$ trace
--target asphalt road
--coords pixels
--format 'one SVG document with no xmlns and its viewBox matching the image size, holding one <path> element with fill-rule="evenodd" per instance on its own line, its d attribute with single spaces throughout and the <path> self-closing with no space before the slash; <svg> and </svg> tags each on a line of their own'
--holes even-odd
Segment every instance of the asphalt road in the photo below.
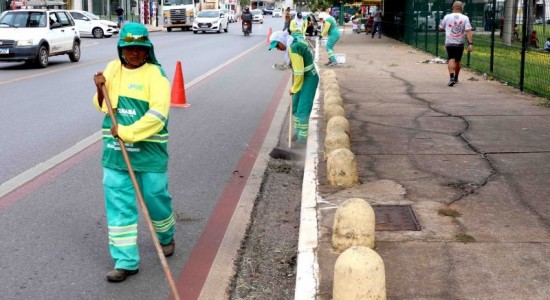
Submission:
<svg viewBox="0 0 550 300">
<path fill-rule="evenodd" d="M 144 222 L 140 221 L 139 245 L 142 262 L 139 276 L 120 284 L 107 283 L 104 276 L 113 266 L 108 252 L 102 188 L 101 145 L 97 136 L 103 116 L 95 110 L 91 102 L 95 89 L 92 80 L 93 73 L 104 68 L 108 62 L 116 57 L 116 38 L 98 40 L 83 38 L 81 62 L 71 63 L 67 56 L 52 57 L 47 69 L 31 69 L 19 63 L 0 63 L 0 102 L 2 106 L 0 156 L 0 292 L 1 299 L 167 299 L 169 289 Z M 170 116 L 170 190 L 174 198 L 173 206 L 178 216 L 176 231 L 177 251 L 168 261 L 175 278 L 179 276 L 223 191 L 259 127 L 266 122 L 264 114 L 288 79 L 283 72 L 275 70 L 270 66 L 282 60 L 282 54 L 268 52 L 265 40 L 269 27 L 278 28 L 282 20 L 268 17 L 264 25 L 254 24 L 254 34 L 248 38 L 240 34 L 240 23 L 230 24 L 229 33 L 195 35 L 190 32 L 155 32 L 150 35 L 158 58 L 170 79 L 174 77 L 176 63 L 181 60 L 189 108 L 172 108 Z"/>
</svg>

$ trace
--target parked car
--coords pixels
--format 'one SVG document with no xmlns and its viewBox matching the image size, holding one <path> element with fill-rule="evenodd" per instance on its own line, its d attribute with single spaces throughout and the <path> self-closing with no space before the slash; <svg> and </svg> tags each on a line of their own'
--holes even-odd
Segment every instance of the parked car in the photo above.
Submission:
<svg viewBox="0 0 550 300">
<path fill-rule="evenodd" d="M 271 6 L 267 6 L 262 9 L 263 14 L 266 15 L 272 15 L 272 14 L 274 10 L 274 8 L 272 4 Z"/>
<path fill-rule="evenodd" d="M 276 8 L 277 9 L 273 10 L 272 15 L 273 18 L 280 17 L 284 16 L 283 15 L 283 13 L 282 9 Z"/>
<path fill-rule="evenodd" d="M 117 23 L 107 20 L 103 20 L 96 15 L 87 11 L 75 10 L 70 10 L 69 12 L 75 21 L 78 30 L 81 36 L 92 36 L 95 38 L 111 37 L 115 34 L 118 34 L 119 30 Z"/>
<path fill-rule="evenodd" d="M 251 12 L 253 16 L 252 22 L 258 22 L 262 24 L 263 24 L 263 13 L 261 9 L 253 9 L 255 10 L 251 10 Z"/>
<path fill-rule="evenodd" d="M 192 28 L 195 35 L 198 31 L 202 31 L 204 33 L 208 31 L 210 32 L 214 31 L 215 32 L 221 33 L 222 30 L 228 33 L 228 19 L 222 10 L 210 9 L 199 11 L 193 22 Z"/>
<path fill-rule="evenodd" d="M 434 17 L 432 13 L 428 11 L 415 11 L 413 20 L 416 27 L 418 31 L 428 30 L 428 31 L 432 30 L 436 30 L 436 26 Z"/>
<path fill-rule="evenodd" d="M 230 23 L 237 22 L 235 12 L 232 10 L 226 9 L 222 9 L 223 13 L 225 14 L 228 19 L 229 24 Z"/>
<path fill-rule="evenodd" d="M 50 9 L 24 9 L 6 11 L 0 15 L 0 35 L 1 39 L 0 50 L 0 61 L 24 61 L 25 63 L 32 64 L 40 68 L 46 68 L 49 62 L 49 57 L 59 55 L 68 55 L 71 62 L 79 62 L 81 54 L 80 47 L 81 43 L 80 36 L 73 19 L 70 13 L 66 10 Z"/>
</svg>

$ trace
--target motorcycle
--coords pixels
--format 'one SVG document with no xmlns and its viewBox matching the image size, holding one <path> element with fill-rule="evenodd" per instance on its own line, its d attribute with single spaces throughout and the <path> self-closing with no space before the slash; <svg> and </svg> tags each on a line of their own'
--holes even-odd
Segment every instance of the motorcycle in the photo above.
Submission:
<svg viewBox="0 0 550 300">
<path fill-rule="evenodd" d="M 243 21 L 242 26 L 242 30 L 244 35 L 246 36 L 250 35 L 250 22 L 248 21 Z"/>
</svg>

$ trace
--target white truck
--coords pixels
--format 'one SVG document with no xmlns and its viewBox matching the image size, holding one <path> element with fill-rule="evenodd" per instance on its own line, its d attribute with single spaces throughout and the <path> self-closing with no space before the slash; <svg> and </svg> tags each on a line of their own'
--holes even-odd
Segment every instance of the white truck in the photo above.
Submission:
<svg viewBox="0 0 550 300">
<path fill-rule="evenodd" d="M 181 30 L 191 30 L 193 22 L 195 15 L 195 7 L 192 0 L 165 0 L 162 10 L 163 12 L 164 29 L 165 27 L 169 33 L 174 28 L 181 28 Z"/>
</svg>

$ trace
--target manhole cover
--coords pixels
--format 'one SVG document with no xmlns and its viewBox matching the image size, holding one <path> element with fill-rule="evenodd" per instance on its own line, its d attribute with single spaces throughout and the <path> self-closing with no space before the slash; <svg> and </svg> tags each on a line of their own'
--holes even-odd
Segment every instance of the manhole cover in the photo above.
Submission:
<svg viewBox="0 0 550 300">
<path fill-rule="evenodd" d="M 375 213 L 375 230 L 380 231 L 420 231 L 421 229 L 419 224 L 410 205 L 381 205 L 377 206 L 372 206 Z"/>
</svg>

